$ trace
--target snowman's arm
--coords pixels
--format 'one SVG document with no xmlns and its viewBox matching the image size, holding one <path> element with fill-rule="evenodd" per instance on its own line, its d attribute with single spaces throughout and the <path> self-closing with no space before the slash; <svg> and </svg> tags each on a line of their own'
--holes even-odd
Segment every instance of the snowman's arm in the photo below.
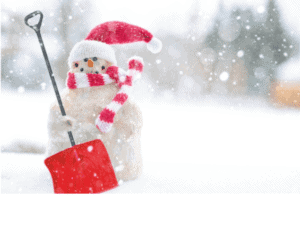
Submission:
<svg viewBox="0 0 300 231">
<path fill-rule="evenodd" d="M 51 105 L 50 110 L 48 116 L 48 125 L 47 123 L 48 133 L 49 137 L 53 137 L 55 136 L 60 137 L 62 138 L 67 136 L 67 132 L 72 130 L 76 123 L 76 120 L 70 116 L 67 115 L 63 117 L 58 106 L 56 102 Z"/>
</svg>

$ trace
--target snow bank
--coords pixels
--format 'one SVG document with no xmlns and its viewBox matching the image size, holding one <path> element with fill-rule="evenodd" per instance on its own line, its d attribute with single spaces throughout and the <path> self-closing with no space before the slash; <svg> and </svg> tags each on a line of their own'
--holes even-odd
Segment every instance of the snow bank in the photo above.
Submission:
<svg viewBox="0 0 300 231">
<path fill-rule="evenodd" d="M 141 178 L 132 182 L 125 183 L 120 187 L 106 193 L 225 193 L 264 192 L 268 193 L 291 192 L 299 192 L 300 169 L 299 134 L 300 127 L 299 120 L 299 111 L 294 109 L 286 109 L 280 110 L 270 107 L 268 103 L 259 99 L 231 99 L 203 98 L 196 102 L 186 101 L 167 103 L 162 99 L 157 99 L 147 103 L 140 103 L 143 115 L 144 124 L 142 132 L 142 151 L 145 169 Z M 50 101 L 55 100 L 54 94 L 44 95 L 2 95 L 1 141 L 5 144 L 17 139 L 31 141 L 45 146 L 47 142 L 47 115 Z M 45 155 L 1 153 L 1 193 L 53 193 L 51 176 L 43 162 Z"/>
<path fill-rule="evenodd" d="M 300 171 L 298 167 L 259 166 L 211 165 L 205 165 L 197 163 L 191 164 L 181 163 L 181 164 L 161 162 L 146 162 L 144 172 L 138 180 L 124 183 L 115 189 L 104 193 L 109 194 L 138 193 L 300 193 L 300 188 L 299 184 L 300 176 Z M 43 162 L 45 155 L 20 154 L 13 153 L 7 154 L 1 153 L 1 166 L 2 170 L 1 179 L 1 193 L 9 194 L 14 193 L 22 194 L 49 193 L 53 193 L 53 189 L 51 176 Z"/>
<path fill-rule="evenodd" d="M 27 93 L 25 89 L 25 92 L 16 93 L 10 92 L 1 92 L 1 147 L 2 151 L 17 152 L 44 153 L 47 142 L 47 120 L 50 102 L 54 100 L 55 95 L 50 93 L 40 94 L 42 93 Z"/>
</svg>

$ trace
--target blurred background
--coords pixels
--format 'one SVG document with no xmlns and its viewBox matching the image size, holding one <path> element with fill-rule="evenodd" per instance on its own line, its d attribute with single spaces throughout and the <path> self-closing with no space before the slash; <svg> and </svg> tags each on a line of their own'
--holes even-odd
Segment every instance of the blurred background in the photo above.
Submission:
<svg viewBox="0 0 300 231">
<path fill-rule="evenodd" d="M 56 100 L 37 37 L 33 30 L 24 25 L 24 17 L 35 10 L 42 10 L 44 17 L 41 32 L 60 91 L 65 87 L 66 74 L 68 70 L 67 60 L 72 47 L 87 36 L 90 30 L 100 23 L 111 20 L 119 20 L 140 26 L 152 32 L 163 44 L 163 50 L 158 54 L 151 54 L 143 43 L 118 46 L 114 46 L 119 66 L 126 69 L 126 60 L 135 54 L 144 58 L 145 66 L 143 77 L 135 87 L 134 97 L 142 105 L 174 105 L 190 106 L 191 108 L 212 105 L 216 108 L 226 107 L 230 109 L 249 108 L 260 109 L 267 108 L 272 113 L 284 112 L 299 116 L 300 102 L 300 61 L 299 52 L 300 32 L 299 15 L 300 3 L 296 0 L 285 1 L 265 0 L 240 1 L 236 0 L 219 0 L 153 1 L 145 3 L 141 1 L 127 1 L 65 0 L 59 1 L 53 0 L 43 1 L 39 0 L 19 1 L 10 0 L 1 3 L 1 131 L 1 152 L 15 152 L 44 153 L 47 142 L 46 126 L 49 103 Z M 246 123 L 248 119 L 241 119 Z"/>
</svg>

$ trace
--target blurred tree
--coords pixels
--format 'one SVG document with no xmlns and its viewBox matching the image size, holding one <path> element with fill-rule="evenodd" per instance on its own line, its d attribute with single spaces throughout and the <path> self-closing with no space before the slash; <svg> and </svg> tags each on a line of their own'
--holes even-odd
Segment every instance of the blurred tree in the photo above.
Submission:
<svg viewBox="0 0 300 231">
<path fill-rule="evenodd" d="M 1 33 L 1 76 L 2 76 L 1 80 L 3 87 L 11 88 L 16 88 L 21 85 L 26 84 L 28 80 L 24 74 L 23 76 L 23 71 L 26 72 L 26 71 L 19 68 L 13 68 L 19 66 L 16 59 L 22 50 L 22 38 L 25 34 L 24 21 L 23 16 L 5 7 L 2 8 Z"/>
<path fill-rule="evenodd" d="M 239 69 L 245 76 L 239 75 L 239 79 L 233 79 L 233 81 L 227 81 L 227 89 L 231 89 L 230 92 L 238 92 L 242 93 L 246 91 L 236 91 L 235 88 L 242 88 L 247 85 L 248 93 L 252 94 L 265 96 L 269 95 L 271 85 L 275 78 L 275 71 L 277 66 L 289 59 L 295 53 L 294 46 L 295 42 L 283 27 L 280 18 L 279 12 L 275 0 L 271 0 L 268 2 L 265 20 L 259 20 L 255 18 L 251 9 L 242 10 L 241 8 L 233 9 L 228 17 L 221 2 L 215 22 L 214 28 L 210 34 L 206 37 L 205 43 L 219 55 L 218 60 L 212 67 L 216 76 L 211 83 L 215 84 L 220 82 L 218 78 L 219 74 L 225 71 L 229 71 L 230 76 L 228 80 L 232 79 L 232 72 L 237 73 L 235 69 Z M 232 60 L 232 62 L 226 62 L 226 59 Z M 227 64 L 220 65 L 220 61 Z M 229 64 L 234 62 L 234 66 Z M 242 66 L 245 66 L 245 71 Z M 232 87 L 231 83 L 235 84 Z M 240 65 L 236 66 L 238 62 Z"/>
</svg>

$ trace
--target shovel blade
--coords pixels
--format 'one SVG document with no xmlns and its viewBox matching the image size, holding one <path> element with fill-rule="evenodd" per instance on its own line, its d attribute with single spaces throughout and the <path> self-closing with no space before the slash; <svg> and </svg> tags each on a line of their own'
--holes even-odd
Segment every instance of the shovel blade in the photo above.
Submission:
<svg viewBox="0 0 300 231">
<path fill-rule="evenodd" d="M 116 178 L 115 173 L 106 149 L 101 140 L 94 140 L 82 144 L 76 145 L 49 157 L 44 161 L 52 177 L 54 190 L 55 193 L 100 193 L 114 188 L 118 186 L 118 182 Z"/>
</svg>

